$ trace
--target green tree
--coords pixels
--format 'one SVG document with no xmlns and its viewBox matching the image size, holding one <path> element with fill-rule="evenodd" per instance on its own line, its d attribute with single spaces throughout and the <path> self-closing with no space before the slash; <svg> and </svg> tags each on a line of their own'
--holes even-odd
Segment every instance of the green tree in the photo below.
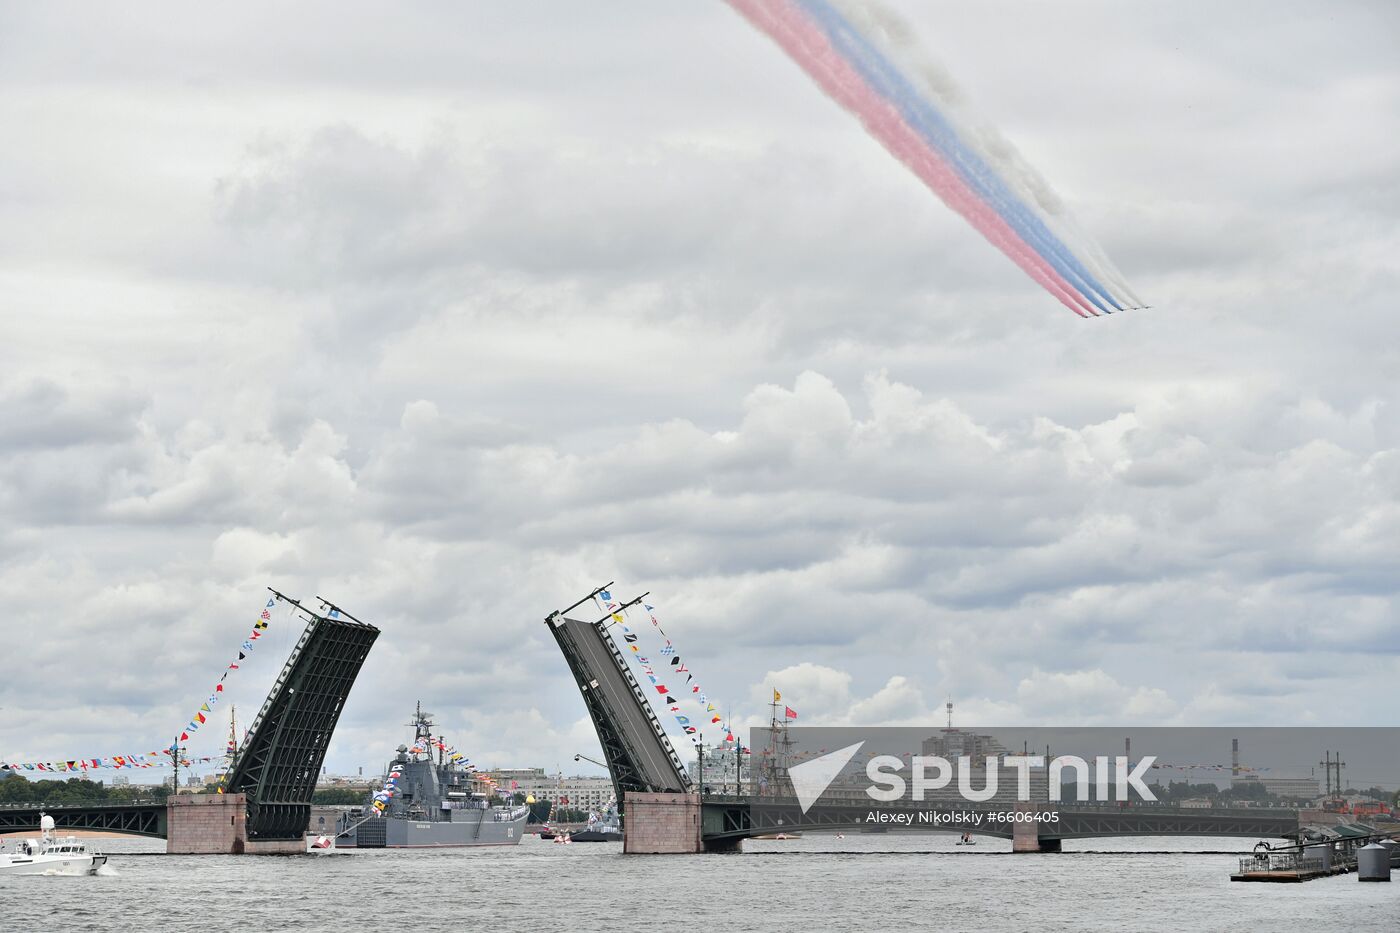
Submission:
<svg viewBox="0 0 1400 933">
<path fill-rule="evenodd" d="M 7 803 L 25 803 L 33 800 L 31 782 L 12 772 L 0 782 L 0 802 Z"/>
</svg>

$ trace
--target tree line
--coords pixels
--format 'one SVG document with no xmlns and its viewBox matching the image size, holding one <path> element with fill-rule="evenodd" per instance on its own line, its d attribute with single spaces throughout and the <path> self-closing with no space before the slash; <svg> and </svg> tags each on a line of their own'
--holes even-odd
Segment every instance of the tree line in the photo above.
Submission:
<svg viewBox="0 0 1400 933">
<path fill-rule="evenodd" d="M 108 786 L 103 782 L 80 778 L 39 780 L 31 781 L 17 774 L 11 773 L 0 779 L 0 803 L 27 803 L 39 805 L 80 804 L 105 802 L 118 803 L 142 799 L 165 799 L 171 790 L 165 786 L 150 787 Z"/>
</svg>

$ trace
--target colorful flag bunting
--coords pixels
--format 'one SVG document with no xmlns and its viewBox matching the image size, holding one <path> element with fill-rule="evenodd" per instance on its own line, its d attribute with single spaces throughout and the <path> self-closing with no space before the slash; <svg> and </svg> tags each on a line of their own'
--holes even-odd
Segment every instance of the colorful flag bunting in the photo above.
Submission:
<svg viewBox="0 0 1400 933">
<path fill-rule="evenodd" d="M 714 715 L 712 719 L 708 714 L 718 714 L 718 708 L 702 690 L 673 643 L 662 628 L 651 604 L 642 603 L 648 618 L 664 643 L 657 653 L 667 659 L 667 667 L 675 674 L 686 673 L 685 683 L 691 687 L 690 692 L 705 709 L 708 719 L 715 723 L 720 723 L 726 734 L 732 734 L 733 730 L 720 715 Z M 631 651 L 650 683 L 656 685 L 658 694 L 666 700 L 670 712 L 677 714 L 676 698 L 653 669 L 648 658 L 640 654 L 638 635 L 626 625 L 626 610 L 620 608 L 606 591 L 600 591 L 598 595 L 605 603 L 606 609 L 623 630 L 623 641 Z M 688 735 L 695 736 L 699 730 L 685 722 L 679 722 L 683 717 L 676 715 L 677 721 Z"/>
</svg>

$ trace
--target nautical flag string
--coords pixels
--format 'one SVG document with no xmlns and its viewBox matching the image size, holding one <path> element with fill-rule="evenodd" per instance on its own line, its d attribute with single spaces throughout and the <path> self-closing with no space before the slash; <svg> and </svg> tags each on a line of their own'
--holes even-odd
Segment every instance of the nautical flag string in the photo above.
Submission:
<svg viewBox="0 0 1400 933">
<path fill-rule="evenodd" d="M 661 627 L 653 606 L 643 603 L 644 608 L 652 625 L 665 642 L 659 653 L 668 656 L 668 663 L 673 674 L 685 673 L 691 696 L 703 707 L 705 719 L 709 724 L 718 724 L 725 735 L 725 741 L 734 742 L 735 738 L 732 727 L 695 679 L 693 674 L 679 655 L 671 640 Z"/>
<path fill-rule="evenodd" d="M 29 771 L 39 773 L 69 773 L 108 769 L 114 770 L 156 768 L 169 766 L 169 750 L 125 755 L 94 757 L 61 761 L 0 762 L 0 771 Z M 182 766 L 194 763 L 208 763 L 223 760 L 223 756 L 199 756 L 180 759 Z"/>
<path fill-rule="evenodd" d="M 252 650 L 256 641 L 262 637 L 270 624 L 271 610 L 276 605 L 276 598 L 269 598 L 253 625 L 251 632 L 241 644 L 235 659 L 227 665 L 213 691 L 195 712 L 188 725 L 184 727 L 177 742 L 172 744 L 172 749 L 178 746 L 178 742 L 185 741 L 212 717 L 213 708 L 218 702 L 224 691 L 225 680 L 230 672 L 240 669 L 241 664 Z"/>
<path fill-rule="evenodd" d="M 391 768 L 380 791 L 375 794 L 372 800 L 372 806 L 378 813 L 382 814 L 388 806 L 389 802 L 397 793 L 397 782 L 401 775 L 400 765 L 394 764 Z"/>
<path fill-rule="evenodd" d="M 225 682 L 230 671 L 238 670 L 253 648 L 256 641 L 262 637 L 268 628 L 276 598 L 269 598 L 255 621 L 249 634 L 241 644 L 235 660 L 228 664 L 208 698 L 197 708 L 188 725 L 181 731 L 179 739 L 163 750 L 137 754 L 95 757 L 58 761 L 0 763 L 0 770 L 69 773 L 97 769 L 151 768 L 167 765 L 179 755 L 180 743 L 186 741 L 212 718 L 213 710 L 224 692 Z M 209 756 L 187 757 L 182 756 L 178 759 L 182 765 L 223 761 L 225 756 Z"/>
<path fill-rule="evenodd" d="M 641 654 L 637 636 L 625 623 L 627 609 L 620 610 L 607 591 L 603 589 L 597 596 L 605 602 L 613 619 L 623 630 L 625 643 L 650 683 L 678 723 L 695 744 L 700 744 L 699 733 L 704 725 L 718 725 L 725 735 L 725 741 L 735 742 L 733 730 L 717 706 L 702 688 L 659 623 L 653 606 L 642 603 L 652 625 L 665 643 L 658 653 L 666 658 L 666 665 L 654 665 L 649 657 Z M 698 723 L 682 713 L 678 695 L 690 697 L 702 709 Z M 675 692 L 666 684 L 663 674 L 675 675 L 686 674 L 685 689 Z"/>
<path fill-rule="evenodd" d="M 635 662 L 658 694 L 658 700 L 664 702 L 681 729 L 691 740 L 693 744 L 699 744 L 699 729 L 689 718 L 680 712 L 679 701 L 676 697 L 655 673 L 648 659 L 640 655 L 640 650 L 637 644 L 637 636 L 626 623 L 625 610 L 619 611 L 618 604 L 613 600 L 609 591 L 601 589 L 593 599 L 601 605 L 605 605 L 613 620 L 622 629 L 624 642 Z"/>
</svg>

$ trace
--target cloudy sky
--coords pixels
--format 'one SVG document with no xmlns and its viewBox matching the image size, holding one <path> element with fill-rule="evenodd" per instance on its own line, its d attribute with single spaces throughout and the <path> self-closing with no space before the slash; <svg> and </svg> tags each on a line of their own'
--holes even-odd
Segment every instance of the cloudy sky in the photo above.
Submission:
<svg viewBox="0 0 1400 933">
<path fill-rule="evenodd" d="M 1085 322 L 1069 314 L 939 202 L 770 43 L 719 1 L 456 4 L 250 3 L 220 11 L 177 4 L 0 4 L 0 565 L 9 659 L 0 682 L 0 757 L 41 759 L 143 752 L 169 739 L 208 693 L 272 586 L 300 596 L 328 595 L 384 630 L 346 709 L 328 761 L 332 771 L 378 770 L 420 698 L 452 739 L 482 765 L 555 766 L 597 748 L 579 698 L 541 618 L 609 579 L 626 595 L 645 590 L 700 681 L 740 720 L 760 721 L 771 684 L 812 724 L 928 722 L 951 696 L 964 723 L 1378 724 L 1400 692 L 1400 7 L 1388 2 L 897 3 L 975 104 L 1045 174 L 1153 309 Z M 282 615 L 230 691 L 245 715 L 256 707 L 297 631 Z M 191 751 L 218 752 L 222 736 L 209 729 Z"/>
</svg>

